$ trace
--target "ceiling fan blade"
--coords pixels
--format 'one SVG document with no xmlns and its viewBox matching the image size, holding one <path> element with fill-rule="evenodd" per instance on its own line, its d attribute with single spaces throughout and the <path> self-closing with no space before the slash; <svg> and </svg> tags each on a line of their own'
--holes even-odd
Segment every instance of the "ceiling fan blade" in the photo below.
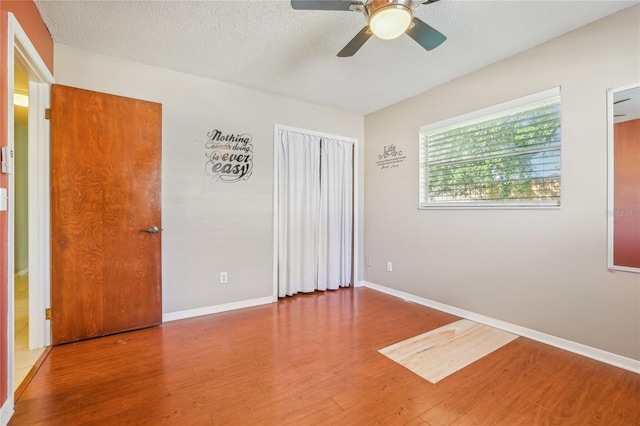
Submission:
<svg viewBox="0 0 640 426">
<path fill-rule="evenodd" d="M 414 17 L 412 21 L 415 25 L 407 30 L 406 33 L 424 48 L 429 51 L 437 47 L 445 41 L 447 37 L 419 19 Z"/>
<path fill-rule="evenodd" d="M 367 25 L 337 54 L 338 57 L 349 57 L 354 55 L 364 44 L 372 35 L 372 33 Z"/>
<path fill-rule="evenodd" d="M 632 98 L 626 98 L 628 99 L 623 99 L 613 102 L 614 105 L 624 102 L 628 101 Z"/>
<path fill-rule="evenodd" d="M 438 0 L 425 0 L 420 4 L 426 5 L 434 3 L 440 1 Z"/>
<path fill-rule="evenodd" d="M 293 9 L 300 10 L 324 10 L 347 11 L 351 11 L 350 7 L 353 3 L 357 5 L 362 4 L 360 1 L 327 0 L 326 0 L 291 0 L 291 5 Z"/>
</svg>

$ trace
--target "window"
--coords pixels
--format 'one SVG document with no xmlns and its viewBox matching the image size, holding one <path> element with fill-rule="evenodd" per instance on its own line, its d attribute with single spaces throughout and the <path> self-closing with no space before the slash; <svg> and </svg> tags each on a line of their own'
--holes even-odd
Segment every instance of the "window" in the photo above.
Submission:
<svg viewBox="0 0 640 426">
<path fill-rule="evenodd" d="M 561 160 L 561 117 L 560 88 L 554 88 L 543 92 L 420 128 L 420 207 L 511 207 L 560 206 Z"/>
</svg>

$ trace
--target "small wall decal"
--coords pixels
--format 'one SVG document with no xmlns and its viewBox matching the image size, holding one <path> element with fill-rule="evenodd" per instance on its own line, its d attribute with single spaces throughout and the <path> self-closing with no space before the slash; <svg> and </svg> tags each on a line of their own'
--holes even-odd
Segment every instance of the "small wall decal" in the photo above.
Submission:
<svg viewBox="0 0 640 426">
<path fill-rule="evenodd" d="M 378 156 L 379 161 L 375 163 L 381 170 L 394 168 L 398 168 L 400 164 L 407 158 L 403 155 L 403 151 L 399 151 L 394 144 L 388 146 L 384 146 L 383 153 Z"/>
<path fill-rule="evenodd" d="M 205 166 L 206 173 L 212 176 L 218 181 L 228 183 L 238 182 L 241 180 L 248 180 L 252 173 L 253 163 L 253 152 L 252 137 L 249 133 L 239 134 L 226 134 L 217 129 L 207 133 L 208 140 L 204 147 L 208 150 L 205 154 L 208 160 Z"/>
</svg>

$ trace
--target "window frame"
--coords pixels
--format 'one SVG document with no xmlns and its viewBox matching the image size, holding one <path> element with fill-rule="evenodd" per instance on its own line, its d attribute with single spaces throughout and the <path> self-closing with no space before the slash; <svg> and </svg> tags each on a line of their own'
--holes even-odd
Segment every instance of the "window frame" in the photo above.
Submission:
<svg viewBox="0 0 640 426">
<path fill-rule="evenodd" d="M 422 210 L 445 209 L 560 209 L 562 204 L 562 189 L 560 193 L 560 198 L 556 201 L 508 201 L 496 202 L 482 200 L 458 202 L 428 202 L 428 176 L 427 172 L 428 154 L 425 138 L 425 133 L 435 129 L 442 129 L 462 124 L 469 124 L 475 121 L 484 121 L 489 117 L 506 111 L 538 102 L 559 98 L 561 108 L 562 103 L 561 94 L 561 86 L 549 89 L 467 113 L 429 124 L 420 127 L 418 138 L 419 149 L 418 164 L 418 209 Z M 560 164 L 564 163 L 562 157 L 562 112 L 560 118 Z M 562 180 L 562 165 L 560 171 L 560 183 Z"/>
</svg>

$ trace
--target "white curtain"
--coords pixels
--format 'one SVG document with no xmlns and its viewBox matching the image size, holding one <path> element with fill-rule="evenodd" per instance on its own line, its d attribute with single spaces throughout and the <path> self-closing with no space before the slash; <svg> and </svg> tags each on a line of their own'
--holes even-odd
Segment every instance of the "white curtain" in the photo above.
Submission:
<svg viewBox="0 0 640 426">
<path fill-rule="evenodd" d="M 278 171 L 279 175 L 278 218 L 278 287 L 279 297 L 290 296 L 299 292 L 313 292 L 317 287 L 318 230 L 320 193 L 319 169 L 320 165 L 319 138 L 315 136 L 288 131 L 280 131 Z"/>
<path fill-rule="evenodd" d="M 318 290 L 335 289 L 348 286 L 351 282 L 352 258 L 352 227 L 353 219 L 352 215 L 353 183 L 353 144 L 334 139 L 323 138 L 321 142 L 320 208 L 319 229 Z"/>
<path fill-rule="evenodd" d="M 335 289 L 350 285 L 352 264 L 353 182 L 353 145 L 339 140 L 323 138 L 293 131 L 279 130 L 278 137 L 278 220 L 278 297 L 290 296 L 299 292 L 312 292 L 316 290 Z"/>
</svg>

